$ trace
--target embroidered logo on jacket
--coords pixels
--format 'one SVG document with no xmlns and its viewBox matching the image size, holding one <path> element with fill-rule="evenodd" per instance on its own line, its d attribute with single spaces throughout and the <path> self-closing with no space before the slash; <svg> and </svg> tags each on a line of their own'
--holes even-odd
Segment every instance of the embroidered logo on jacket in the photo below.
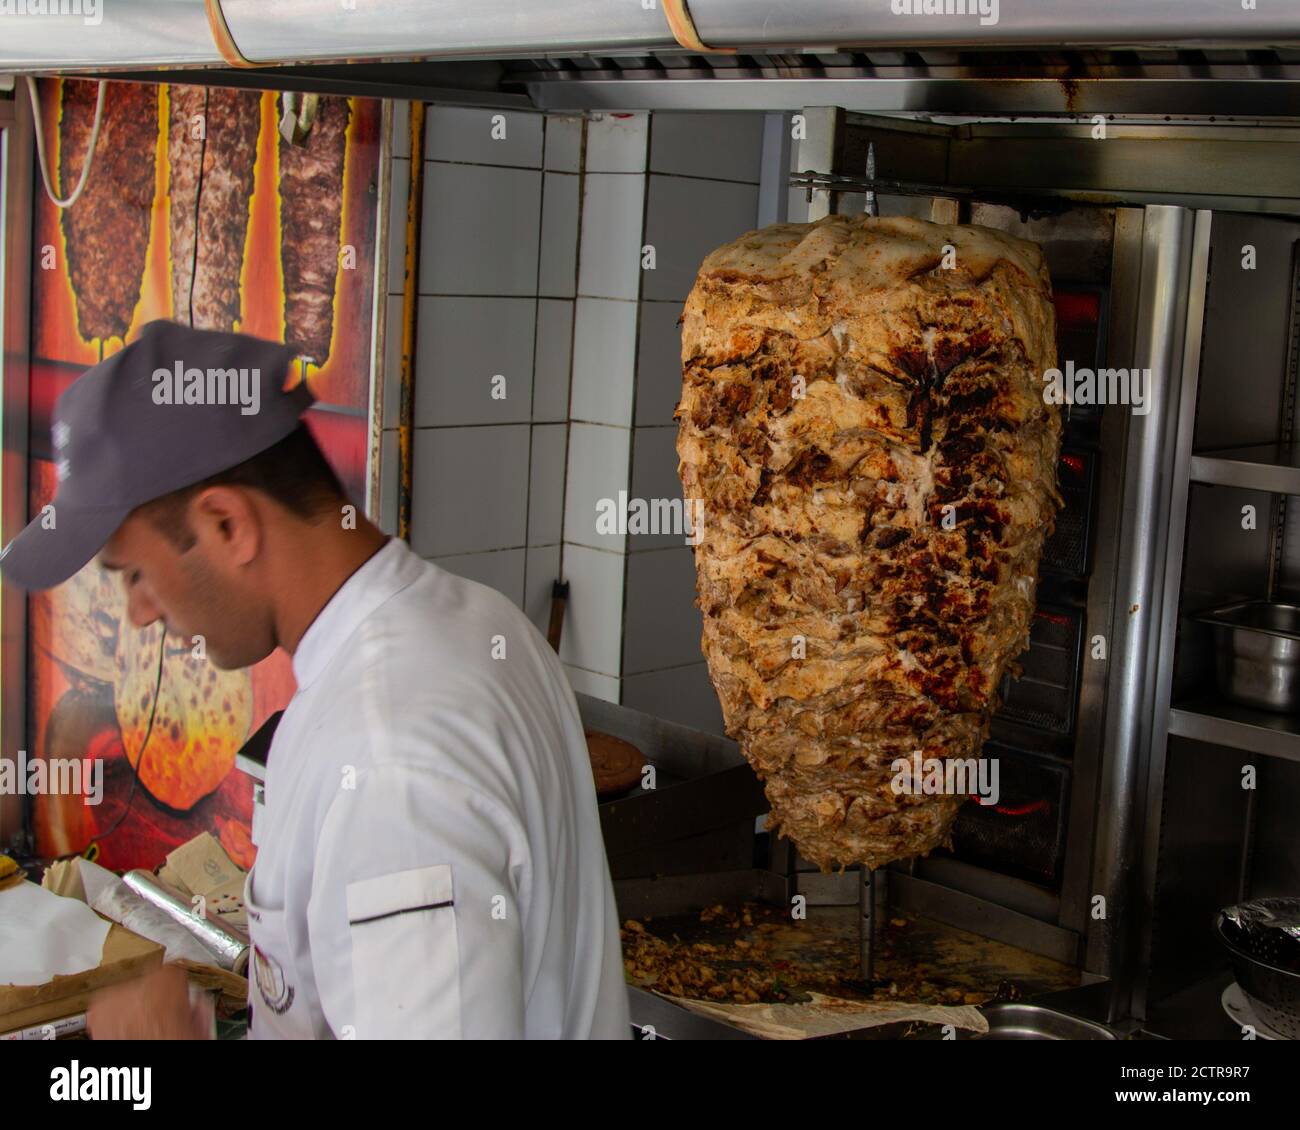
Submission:
<svg viewBox="0 0 1300 1130">
<path fill-rule="evenodd" d="M 254 944 L 254 975 L 260 993 L 267 1006 L 276 1014 L 283 1014 L 291 1007 L 294 997 L 294 988 L 286 983 L 283 971 L 278 962 L 268 956 Z"/>
</svg>

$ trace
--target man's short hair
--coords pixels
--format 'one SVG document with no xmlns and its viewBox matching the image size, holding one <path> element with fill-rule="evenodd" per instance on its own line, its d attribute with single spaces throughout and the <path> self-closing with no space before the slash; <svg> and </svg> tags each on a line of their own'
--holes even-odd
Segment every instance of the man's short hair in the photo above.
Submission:
<svg viewBox="0 0 1300 1130">
<path fill-rule="evenodd" d="M 188 503 L 201 491 L 214 485 L 237 486 L 259 490 L 299 518 L 310 520 L 333 508 L 345 497 L 342 485 L 306 426 L 300 423 L 293 432 L 270 447 L 245 461 L 196 483 L 161 496 L 137 508 L 136 512 L 144 516 L 182 553 L 193 547 L 197 539 L 187 519 Z"/>
</svg>

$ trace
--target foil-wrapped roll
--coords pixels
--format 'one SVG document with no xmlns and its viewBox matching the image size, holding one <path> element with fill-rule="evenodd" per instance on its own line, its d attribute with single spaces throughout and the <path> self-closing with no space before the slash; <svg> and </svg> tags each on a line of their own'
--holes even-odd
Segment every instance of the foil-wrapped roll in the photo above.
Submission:
<svg viewBox="0 0 1300 1130">
<path fill-rule="evenodd" d="M 191 934 L 212 956 L 212 963 L 240 975 L 244 974 L 248 961 L 250 944 L 248 937 L 232 925 L 216 922 L 196 914 L 191 906 L 165 887 L 148 871 L 138 869 L 126 873 L 122 879 L 137 895 L 161 910 Z"/>
</svg>

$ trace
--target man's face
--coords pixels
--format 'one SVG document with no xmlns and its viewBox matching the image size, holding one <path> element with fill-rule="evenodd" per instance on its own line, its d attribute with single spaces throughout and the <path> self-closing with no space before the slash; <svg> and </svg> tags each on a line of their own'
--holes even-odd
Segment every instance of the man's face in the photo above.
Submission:
<svg viewBox="0 0 1300 1130">
<path fill-rule="evenodd" d="M 195 636 L 202 636 L 208 659 L 221 670 L 249 666 L 265 657 L 274 647 L 258 629 L 262 621 L 256 601 L 236 583 L 222 561 L 214 558 L 210 541 L 200 536 L 190 548 L 181 550 L 143 514 L 131 514 L 108 541 L 99 557 L 104 568 L 121 573 L 127 600 L 127 616 L 132 625 L 140 629 L 161 620 L 169 637 L 191 646 Z"/>
</svg>

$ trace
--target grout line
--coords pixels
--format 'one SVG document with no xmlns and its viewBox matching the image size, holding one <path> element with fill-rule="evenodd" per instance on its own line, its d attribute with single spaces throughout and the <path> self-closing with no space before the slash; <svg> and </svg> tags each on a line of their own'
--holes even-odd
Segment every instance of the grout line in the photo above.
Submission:
<svg viewBox="0 0 1300 1130">
<path fill-rule="evenodd" d="M 700 667 L 707 667 L 707 661 L 702 658 L 684 663 L 670 665 L 632 673 L 622 678 L 634 678 L 642 676 L 657 674 L 662 672 L 682 670 L 687 668 Z"/>
</svg>

